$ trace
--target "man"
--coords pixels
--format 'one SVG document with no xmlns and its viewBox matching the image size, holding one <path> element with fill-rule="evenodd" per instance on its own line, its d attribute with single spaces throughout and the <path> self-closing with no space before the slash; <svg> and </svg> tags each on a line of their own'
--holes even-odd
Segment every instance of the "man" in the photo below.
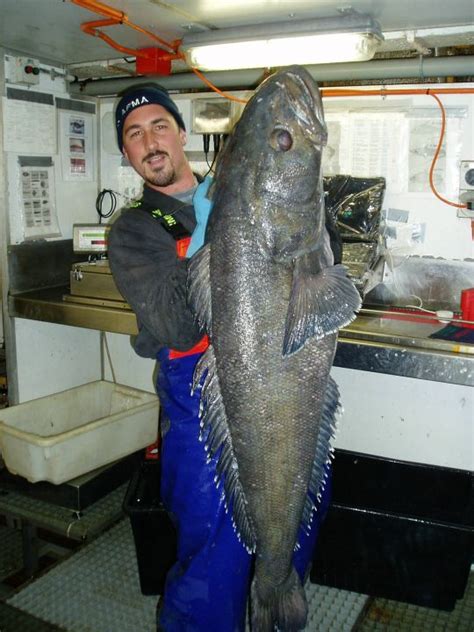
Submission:
<svg viewBox="0 0 474 632">
<path fill-rule="evenodd" d="M 144 181 L 143 198 L 133 208 L 125 209 L 112 227 L 109 238 L 109 256 L 111 268 L 118 287 L 136 314 L 139 332 L 133 346 L 140 356 L 158 359 L 157 391 L 162 405 L 161 496 L 176 525 L 178 534 L 177 561 L 168 574 L 164 595 L 159 610 L 158 628 L 167 632 L 242 632 L 245 627 L 246 602 L 250 580 L 251 558 L 238 539 L 222 496 L 222 490 L 215 485 L 216 459 L 208 461 L 203 442 L 199 441 L 199 393 L 190 394 L 194 367 L 208 343 L 186 302 L 187 258 L 201 246 L 211 205 L 206 196 L 209 180 L 199 184 L 184 153 L 186 138 L 185 124 L 175 104 L 163 88 L 144 86 L 134 88 L 120 99 L 116 108 L 117 139 L 121 151 Z M 315 518 L 310 536 L 302 538 L 295 563 L 301 576 L 306 571 L 320 521 Z"/>
</svg>

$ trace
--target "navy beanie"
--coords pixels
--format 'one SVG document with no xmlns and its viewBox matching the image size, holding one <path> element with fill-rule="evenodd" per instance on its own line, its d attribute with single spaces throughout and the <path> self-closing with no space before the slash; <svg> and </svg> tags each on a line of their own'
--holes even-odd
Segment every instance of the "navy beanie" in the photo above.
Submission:
<svg viewBox="0 0 474 632">
<path fill-rule="evenodd" d="M 154 104 L 160 105 L 166 109 L 174 118 L 181 129 L 185 130 L 185 125 L 181 115 L 176 105 L 169 95 L 165 88 L 162 87 L 146 85 L 147 86 L 138 87 L 126 92 L 120 99 L 115 110 L 115 118 L 116 124 L 118 145 L 121 152 L 123 151 L 123 129 L 126 118 L 130 112 L 143 105 Z"/>
</svg>

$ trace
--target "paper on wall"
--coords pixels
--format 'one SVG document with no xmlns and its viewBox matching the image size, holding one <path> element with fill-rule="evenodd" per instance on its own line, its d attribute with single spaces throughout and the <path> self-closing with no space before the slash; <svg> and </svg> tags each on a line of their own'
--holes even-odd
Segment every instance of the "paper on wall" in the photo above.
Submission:
<svg viewBox="0 0 474 632">
<path fill-rule="evenodd" d="M 385 177 L 391 193 L 424 193 L 430 191 L 429 172 L 439 138 L 441 121 L 439 112 L 434 108 L 413 108 L 400 111 L 373 111 L 369 109 L 328 111 L 326 117 L 329 135 L 327 147 L 323 151 L 323 175 L 347 174 L 356 177 Z M 466 124 L 466 111 L 462 108 L 446 108 L 447 121 L 445 138 L 434 172 L 434 179 L 437 190 L 455 195 L 458 182 L 458 166 L 461 154 L 463 130 Z"/>
<path fill-rule="evenodd" d="M 3 97 L 4 113 L 4 151 L 17 153 L 45 155 L 56 155 L 57 147 L 56 120 L 56 109 L 54 105 L 14 99 Z"/>
<path fill-rule="evenodd" d="M 92 119 L 92 115 L 81 112 L 59 111 L 59 120 L 62 172 L 63 180 L 68 181 L 93 181 L 93 176 L 94 168 Z"/>
<path fill-rule="evenodd" d="M 61 235 L 58 222 L 55 201 L 54 168 L 51 158 L 25 157 L 19 157 L 20 171 L 20 195 L 24 235 L 25 239 L 56 237 Z"/>
</svg>

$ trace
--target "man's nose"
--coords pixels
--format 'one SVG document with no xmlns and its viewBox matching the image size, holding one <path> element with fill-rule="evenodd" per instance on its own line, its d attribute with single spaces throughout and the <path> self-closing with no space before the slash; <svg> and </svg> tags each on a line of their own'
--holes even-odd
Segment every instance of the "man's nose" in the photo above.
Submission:
<svg viewBox="0 0 474 632">
<path fill-rule="evenodd" d="M 146 130 L 144 133 L 144 140 L 145 146 L 149 151 L 156 148 L 158 144 L 158 141 L 156 135 L 155 135 L 153 130 Z"/>
</svg>

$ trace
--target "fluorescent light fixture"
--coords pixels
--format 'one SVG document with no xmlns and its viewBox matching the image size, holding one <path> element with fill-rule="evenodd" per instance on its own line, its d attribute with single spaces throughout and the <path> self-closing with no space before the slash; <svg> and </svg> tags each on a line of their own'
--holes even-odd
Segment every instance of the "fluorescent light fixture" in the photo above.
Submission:
<svg viewBox="0 0 474 632">
<path fill-rule="evenodd" d="M 277 67 L 295 64 L 318 64 L 353 61 L 365 61 L 371 59 L 383 38 L 379 25 L 369 17 L 354 13 L 338 17 L 250 26 L 238 28 L 218 29 L 188 36 L 183 39 L 181 51 L 185 54 L 188 64 L 203 70 L 228 70 L 244 68 Z"/>
</svg>

